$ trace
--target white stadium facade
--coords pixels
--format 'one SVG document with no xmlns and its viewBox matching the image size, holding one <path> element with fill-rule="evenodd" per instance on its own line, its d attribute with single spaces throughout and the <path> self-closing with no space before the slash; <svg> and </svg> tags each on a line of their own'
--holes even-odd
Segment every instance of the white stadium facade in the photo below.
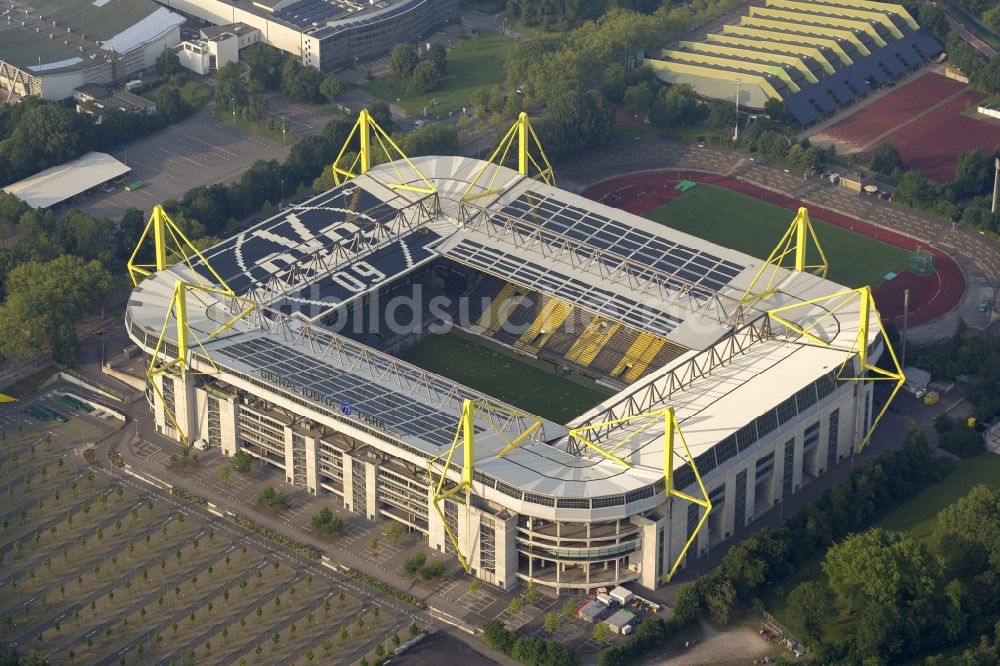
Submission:
<svg viewBox="0 0 1000 666">
<path fill-rule="evenodd" d="M 862 447 L 882 414 L 873 408 L 874 362 L 884 352 L 881 327 L 868 290 L 850 290 L 804 270 L 780 267 L 589 200 L 491 163 L 465 157 L 426 157 L 384 164 L 228 239 L 191 260 L 151 273 L 134 288 L 125 318 L 129 336 L 152 358 L 149 397 L 158 431 L 179 441 L 206 443 L 230 456 L 241 450 L 283 471 L 286 481 L 369 519 L 392 519 L 426 536 L 428 547 L 453 554 L 476 576 L 507 589 L 525 580 L 557 588 L 591 588 L 632 581 L 653 588 Z M 397 354 L 448 323 L 612 388 L 617 392 L 566 424 L 546 420 L 398 359 Z M 416 303 L 401 316 L 389 303 Z"/>
</svg>

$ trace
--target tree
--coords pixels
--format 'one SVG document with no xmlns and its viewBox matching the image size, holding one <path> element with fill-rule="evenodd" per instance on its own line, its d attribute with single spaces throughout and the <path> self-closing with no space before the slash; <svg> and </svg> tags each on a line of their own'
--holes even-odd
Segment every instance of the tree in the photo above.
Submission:
<svg viewBox="0 0 1000 666">
<path fill-rule="evenodd" d="M 317 102 L 320 96 L 320 85 L 323 79 L 322 73 L 314 67 L 303 65 L 297 60 L 289 58 L 285 62 L 281 71 L 281 91 L 290 99 L 301 102 Z"/>
<path fill-rule="evenodd" d="M 644 81 L 627 88 L 624 93 L 624 102 L 629 111 L 635 115 L 645 116 L 649 111 L 656 94 L 655 84 L 649 81 Z"/>
<path fill-rule="evenodd" d="M 706 120 L 706 125 L 710 128 L 727 135 L 731 129 L 735 128 L 737 120 L 737 114 L 735 105 L 727 102 L 716 102 L 711 105 L 708 116 Z"/>
<path fill-rule="evenodd" d="M 251 455 L 245 451 L 241 450 L 234 454 L 230 462 L 233 470 L 242 475 L 245 476 L 249 473 L 253 459 Z"/>
<path fill-rule="evenodd" d="M 444 155 L 459 154 L 459 139 L 457 130 L 453 126 L 440 124 L 431 124 L 415 130 L 399 137 L 397 142 L 404 153 L 410 157 L 429 155 Z"/>
<path fill-rule="evenodd" d="M 859 608 L 867 606 L 897 607 L 901 601 L 924 598 L 932 593 L 941 570 L 939 562 L 928 552 L 926 547 L 911 535 L 892 532 L 882 529 L 873 529 L 849 536 L 829 549 L 822 564 L 823 571 L 827 574 L 830 588 L 840 601 L 851 608 Z"/>
<path fill-rule="evenodd" d="M 897 168 L 902 169 L 902 159 L 898 148 L 893 144 L 889 142 L 883 142 L 878 145 L 873 152 L 871 159 L 870 166 L 874 172 L 885 175 L 891 174 Z"/>
<path fill-rule="evenodd" d="M 283 491 L 272 486 L 268 486 L 260 491 L 256 497 L 257 503 L 274 512 L 279 511 L 285 507 L 287 503 L 287 497 Z"/>
<path fill-rule="evenodd" d="M 576 616 L 577 610 L 577 604 L 571 599 L 567 599 L 563 605 L 561 611 L 564 617 L 568 618 L 572 618 Z"/>
<path fill-rule="evenodd" d="M 399 43 L 392 49 L 390 57 L 390 66 L 392 71 L 402 78 L 407 78 L 412 75 L 419 61 L 416 50 L 412 44 L 406 43 Z"/>
<path fill-rule="evenodd" d="M 175 74 L 182 73 L 184 70 L 176 53 L 171 48 L 165 48 L 156 59 L 155 66 L 159 75 L 162 79 L 167 80 Z"/>
<path fill-rule="evenodd" d="M 344 523 L 343 519 L 336 515 L 329 508 L 325 507 L 320 510 L 318 514 L 312 518 L 310 522 L 311 526 L 319 532 L 329 535 L 342 533 L 344 530 Z"/>
<path fill-rule="evenodd" d="M 248 66 L 249 78 L 255 89 L 277 90 L 281 83 L 282 64 L 287 56 L 278 49 L 262 42 L 258 42 L 249 46 L 240 52 L 240 60 Z"/>
<path fill-rule="evenodd" d="M 735 601 L 735 589 L 729 579 L 725 577 L 719 577 L 709 589 L 706 598 L 706 604 L 711 615 L 714 621 L 723 625 L 727 624 Z"/>
<path fill-rule="evenodd" d="M 561 627 L 561 621 L 559 617 L 555 612 L 550 611 L 546 613 L 544 620 L 544 628 L 547 633 L 552 634 L 556 632 Z"/>
<path fill-rule="evenodd" d="M 521 600 L 520 596 L 514 596 L 510 601 L 507 609 L 510 613 L 514 614 L 518 613 L 521 609 Z"/>
<path fill-rule="evenodd" d="M 528 581 L 524 595 L 526 603 L 534 605 L 539 600 L 540 596 L 540 592 L 538 591 L 534 581 Z"/>
<path fill-rule="evenodd" d="M 330 74 L 325 77 L 320 84 L 319 91 L 331 104 L 343 92 L 346 87 L 346 83 L 337 76 Z"/>
<path fill-rule="evenodd" d="M 433 43 L 427 53 L 425 60 L 432 63 L 439 75 L 442 76 L 447 72 L 447 51 L 444 45 L 437 43 Z"/>
<path fill-rule="evenodd" d="M 441 79 L 441 74 L 436 67 L 434 63 L 428 60 L 423 60 L 417 64 L 412 73 L 412 78 L 413 84 L 417 91 L 424 93 L 430 92 L 436 89 L 440 83 Z"/>
<path fill-rule="evenodd" d="M 399 522 L 391 521 L 384 530 L 384 534 L 391 542 L 397 542 L 406 533 L 404 528 Z"/>
<path fill-rule="evenodd" d="M 955 182 L 961 192 L 968 196 L 973 196 L 984 192 L 992 186 L 994 171 L 992 161 L 987 153 L 982 148 L 978 148 L 959 156 L 956 165 L 956 175 Z"/>
<path fill-rule="evenodd" d="M 821 627 L 833 610 L 832 598 L 828 590 L 815 581 L 806 581 L 796 586 L 789 594 L 787 600 L 790 611 L 802 624 L 807 640 L 817 644 L 821 638 Z"/>
<path fill-rule="evenodd" d="M 593 631 L 593 639 L 600 645 L 607 643 L 611 638 L 613 634 L 612 631 L 608 625 L 602 621 L 595 624 Z"/>
<path fill-rule="evenodd" d="M 237 62 L 231 62 L 216 70 L 216 98 L 221 110 L 230 111 L 232 107 L 245 107 L 248 102 L 248 93 L 247 88 L 242 78 L 242 68 Z"/>
<path fill-rule="evenodd" d="M 73 323 L 93 308 L 111 289 L 113 282 L 110 274 L 96 261 L 86 262 L 78 257 L 65 255 L 48 262 L 26 262 L 11 270 L 7 278 L 7 297 L 0 306 L 0 353 L 7 357 L 32 358 L 41 350 L 49 348 L 58 362 L 68 364 L 72 361 L 78 343 Z"/>
<path fill-rule="evenodd" d="M 920 171 L 910 170 L 903 173 L 893 194 L 894 200 L 917 207 L 925 208 L 931 204 L 935 197 L 934 189 Z"/>
<path fill-rule="evenodd" d="M 230 477 L 231 473 L 231 467 L 228 465 L 224 465 L 219 469 L 218 476 L 219 480 L 227 487 L 229 486 Z"/>
</svg>

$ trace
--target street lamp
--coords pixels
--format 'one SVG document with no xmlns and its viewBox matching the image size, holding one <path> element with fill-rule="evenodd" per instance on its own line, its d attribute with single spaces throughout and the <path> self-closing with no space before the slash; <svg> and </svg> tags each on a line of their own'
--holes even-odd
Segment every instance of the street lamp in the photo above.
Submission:
<svg viewBox="0 0 1000 666">
<path fill-rule="evenodd" d="M 236 123 L 235 102 L 235 97 L 231 97 L 231 104 L 234 126 Z"/>
<path fill-rule="evenodd" d="M 284 188 L 284 183 L 285 183 L 284 179 L 281 179 L 280 182 L 281 192 L 281 196 L 279 202 L 279 210 L 283 210 Z"/>
<path fill-rule="evenodd" d="M 734 143 L 738 141 L 739 137 L 739 102 L 741 87 L 741 79 L 737 79 L 736 82 L 737 87 L 736 94 L 736 123 L 735 123 L 733 139 Z"/>
</svg>

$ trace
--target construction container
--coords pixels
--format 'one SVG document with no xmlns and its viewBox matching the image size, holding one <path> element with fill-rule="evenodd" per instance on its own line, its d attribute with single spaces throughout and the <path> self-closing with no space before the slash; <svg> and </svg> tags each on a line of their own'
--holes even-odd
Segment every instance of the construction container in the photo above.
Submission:
<svg viewBox="0 0 1000 666">
<path fill-rule="evenodd" d="M 936 391 L 928 391 L 923 397 L 924 404 L 930 406 L 936 404 L 940 398 L 940 394 Z"/>
</svg>

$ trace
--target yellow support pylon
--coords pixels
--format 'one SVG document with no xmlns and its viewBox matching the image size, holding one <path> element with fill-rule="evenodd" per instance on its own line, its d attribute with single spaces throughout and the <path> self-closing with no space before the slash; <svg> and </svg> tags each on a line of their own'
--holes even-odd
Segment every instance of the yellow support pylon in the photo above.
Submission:
<svg viewBox="0 0 1000 666">
<path fill-rule="evenodd" d="M 523 176 L 536 178 L 550 185 L 555 186 L 554 172 L 526 113 L 521 112 L 518 118 L 505 135 L 496 149 L 464 191 L 461 200 L 470 201 L 502 192 L 504 188 L 498 188 L 495 184 L 501 170 L 496 167 L 485 191 L 475 194 L 470 194 L 491 165 L 498 166 L 504 164 L 512 146 L 517 142 L 518 170 Z M 537 147 L 538 159 L 532 153 L 532 146 Z"/>
<path fill-rule="evenodd" d="M 170 218 L 161 205 L 157 203 L 127 264 L 127 268 L 134 286 L 137 286 L 142 279 L 167 268 L 171 252 L 175 253 L 188 266 L 199 281 L 199 286 L 204 287 L 211 286 L 201 281 L 201 277 L 192 264 L 194 256 L 201 261 L 216 280 L 216 284 L 226 291 L 231 292 L 225 281 L 214 269 L 205 257 L 191 242 L 182 231 Z M 136 263 L 138 255 L 151 230 L 154 244 L 154 264 L 142 264 Z"/>
<path fill-rule="evenodd" d="M 176 369 L 184 379 L 190 370 L 191 338 L 195 342 L 214 369 L 214 373 L 202 372 L 197 374 L 211 374 L 218 373 L 219 369 L 212 360 L 202 342 L 188 324 L 187 305 L 188 294 L 201 292 L 234 299 L 241 304 L 241 311 L 208 335 L 206 342 L 229 330 L 241 319 L 255 309 L 256 303 L 247 299 L 236 296 L 232 291 L 192 284 L 177 280 L 174 289 L 160 333 L 150 359 L 146 374 L 147 383 L 158 396 L 164 408 L 164 412 L 180 435 L 181 443 L 187 446 L 188 438 L 185 429 L 181 427 L 172 411 L 167 407 L 162 393 L 153 379 L 158 375 L 171 374 Z M 164 362 L 158 364 L 166 339 L 167 330 L 172 317 L 176 323 L 176 354 Z"/>
<path fill-rule="evenodd" d="M 819 345 L 833 348 L 831 344 L 815 334 L 818 326 L 857 299 L 859 314 L 858 333 L 847 352 L 847 357 L 838 370 L 837 379 L 844 381 L 892 381 L 896 383 L 884 405 L 866 433 L 856 446 L 856 450 L 859 454 L 867 445 L 877 426 L 905 382 L 905 374 L 891 345 L 874 302 L 870 287 L 866 286 L 779 307 L 768 312 L 769 317 L 792 331 Z M 884 344 L 892 362 L 892 370 L 880 368 L 871 362 L 868 353 L 868 339 L 871 328 L 870 320 L 873 315 Z M 826 313 L 805 326 L 801 326 L 782 316 L 790 311 L 800 308 L 833 301 L 839 301 L 834 305 L 825 305 Z M 845 368 L 857 356 L 859 371 L 858 376 L 853 375 L 853 368 L 845 374 Z"/>
<path fill-rule="evenodd" d="M 362 109 L 359 113 L 358 119 L 348 136 L 332 167 L 334 181 L 338 185 L 367 172 L 375 165 L 372 136 L 383 154 L 389 159 L 397 177 L 397 182 L 384 183 L 387 187 L 429 194 L 436 193 L 436 188 L 405 154 L 385 131 L 379 126 L 366 109 Z M 359 136 L 359 152 L 350 166 L 344 168 L 340 164 L 355 135 Z M 412 185 L 396 164 L 401 158 L 424 185 Z"/>
<path fill-rule="evenodd" d="M 446 535 L 453 546 L 463 568 L 468 573 L 472 566 L 462 553 L 457 537 L 451 529 L 441 506 L 441 502 L 463 492 L 467 497 L 472 491 L 475 449 L 475 424 L 477 413 L 486 412 L 527 419 L 535 421 L 515 438 L 509 438 L 490 420 L 490 424 L 508 445 L 495 456 L 500 459 L 534 434 L 542 425 L 542 421 L 539 417 L 508 410 L 469 399 L 465 399 L 453 443 L 446 454 L 442 454 L 428 461 L 429 475 L 433 481 L 435 475 L 434 464 L 444 456 L 445 460 L 435 487 L 432 503 L 443 524 Z M 451 489 L 444 491 L 448 470 L 455 452 L 461 442 L 463 451 L 462 481 Z"/>
<path fill-rule="evenodd" d="M 650 412 L 571 429 L 569 436 L 602 455 L 626 467 L 632 465 L 614 453 L 656 424 L 662 423 L 664 431 L 663 445 L 664 449 L 663 470 L 666 494 L 705 508 L 704 513 L 665 577 L 665 582 L 670 582 L 707 520 L 712 509 L 712 504 L 707 491 L 672 407 L 668 407 Z M 644 423 L 612 448 L 608 450 L 599 446 L 584 435 L 590 431 L 622 425 L 633 421 L 644 421 Z M 691 468 L 702 497 L 690 495 L 674 488 L 674 455 L 679 455 Z M 682 443 L 683 454 L 675 453 L 677 439 Z"/>
<path fill-rule="evenodd" d="M 780 268 L 793 268 L 783 266 L 784 260 L 791 256 L 794 260 L 794 270 L 801 272 L 810 272 L 821 277 L 825 277 L 829 267 L 827 259 L 805 207 L 800 207 L 794 219 L 768 258 L 762 265 L 741 298 L 741 304 L 745 305 L 766 298 L 774 293 L 774 285 Z M 819 256 L 819 264 L 808 264 L 808 252 L 810 240 Z M 768 268 L 771 272 L 762 289 L 757 290 L 758 285 Z"/>
</svg>

